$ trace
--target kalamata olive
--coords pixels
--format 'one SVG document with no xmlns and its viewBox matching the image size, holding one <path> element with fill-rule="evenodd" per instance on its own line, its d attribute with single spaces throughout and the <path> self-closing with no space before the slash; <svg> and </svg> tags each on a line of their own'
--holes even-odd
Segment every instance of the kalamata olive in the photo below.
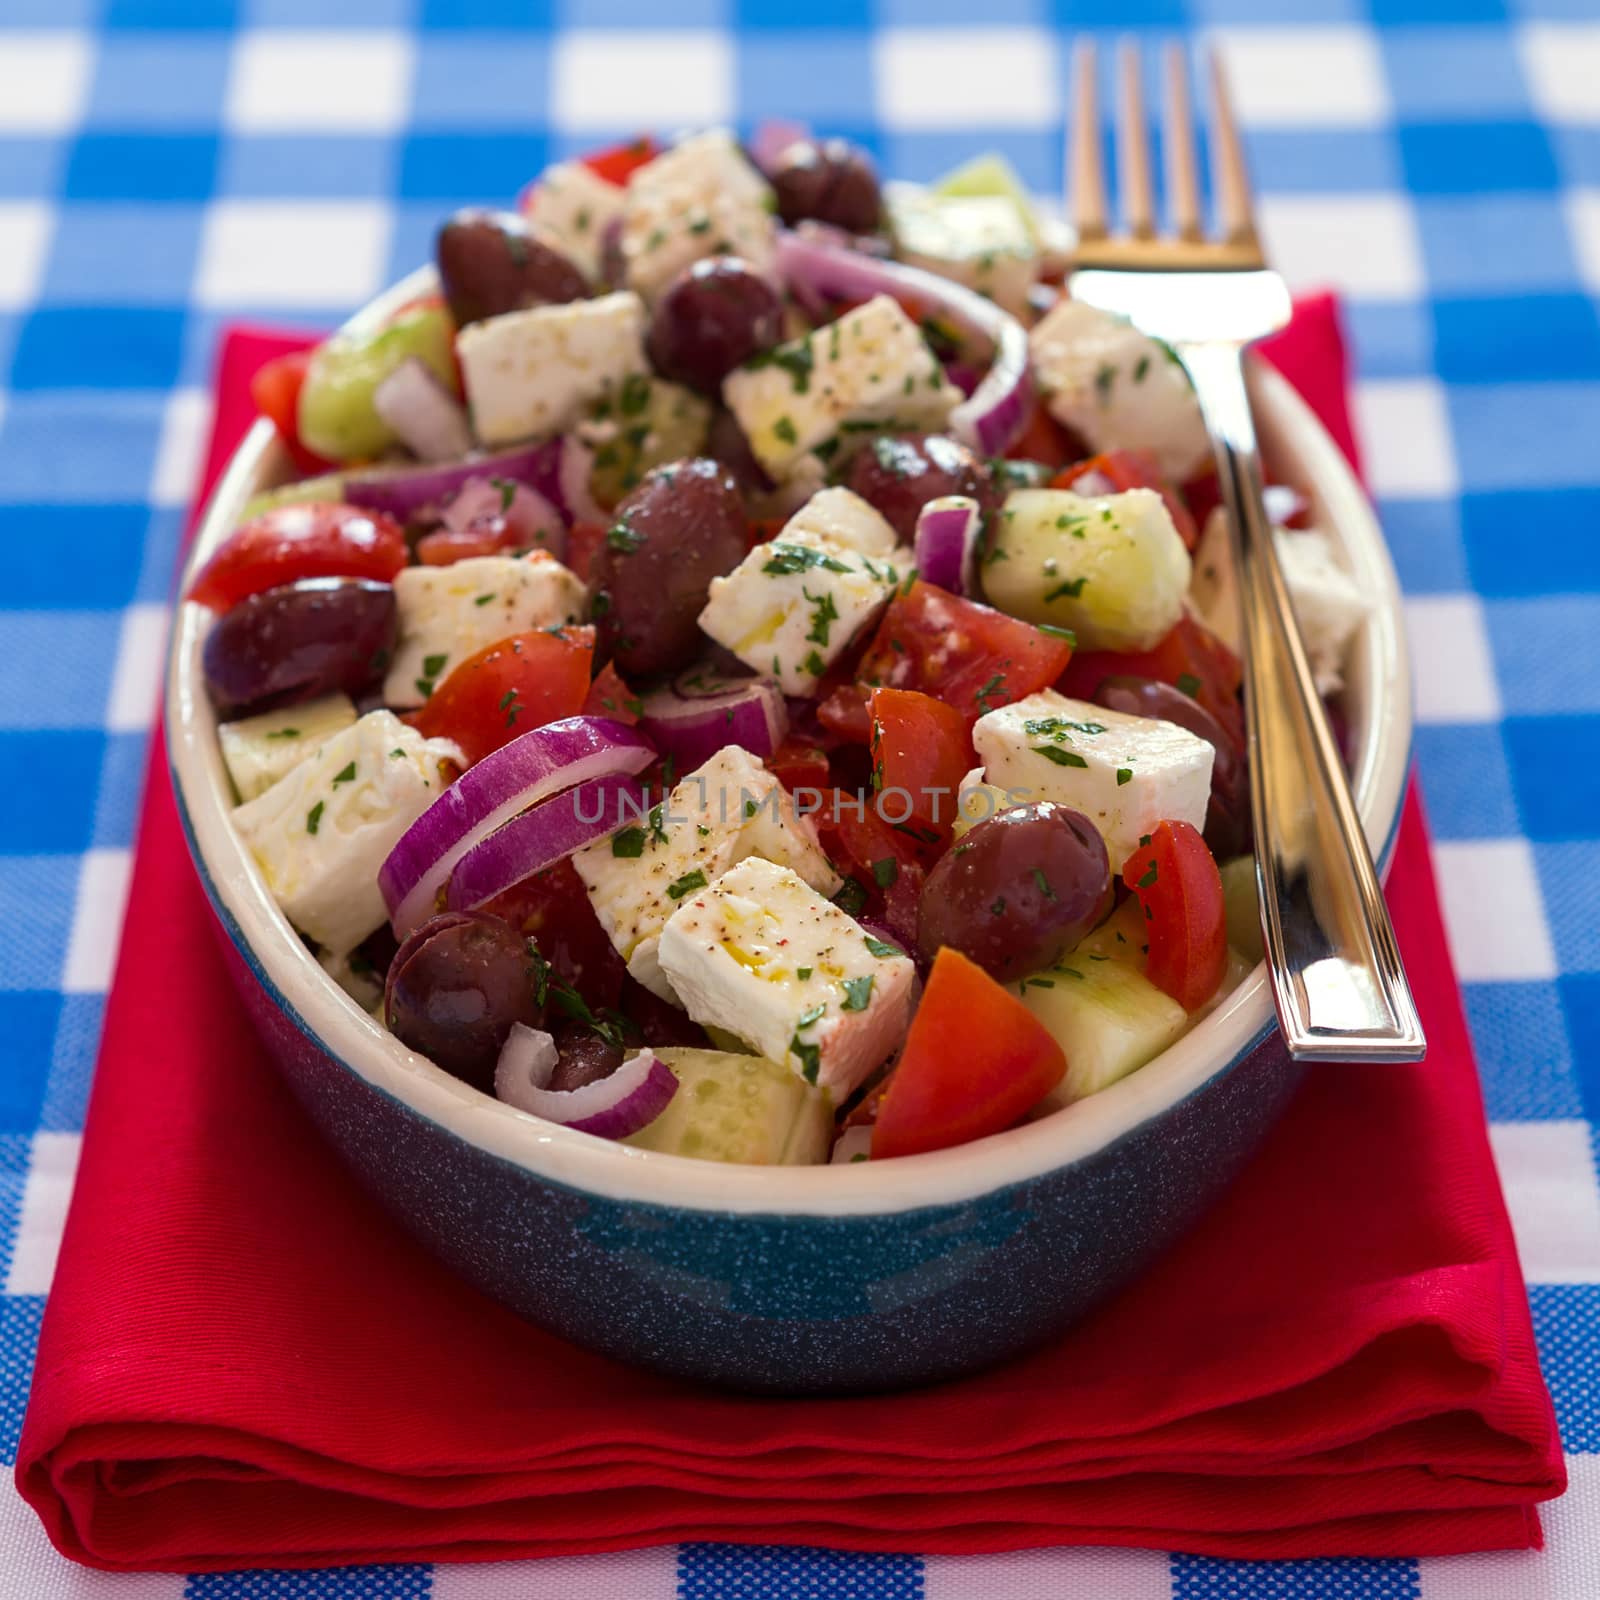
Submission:
<svg viewBox="0 0 1600 1600">
<path fill-rule="evenodd" d="M 592 562 L 592 614 L 602 652 L 610 656 L 624 675 L 668 672 L 688 665 L 698 657 L 704 642 L 697 619 L 706 602 L 710 581 L 731 571 L 746 553 L 745 510 L 732 474 L 715 460 L 696 458 L 656 468 L 618 505 L 613 524 Z"/>
<path fill-rule="evenodd" d="M 486 1092 L 492 1092 L 496 1063 L 514 1022 L 538 1027 L 544 1014 L 536 997 L 534 968 L 528 941 L 500 919 L 480 913 L 444 913 L 423 923 L 404 941 L 389 968 L 385 996 L 386 1023 L 398 1039 L 456 1077 Z"/>
<path fill-rule="evenodd" d="M 961 494 L 976 499 L 985 519 L 998 507 L 999 499 L 990 470 L 967 446 L 941 433 L 878 436 L 855 455 L 844 478 L 845 485 L 873 505 L 908 543 L 913 538 L 919 511 L 930 499 Z"/>
<path fill-rule="evenodd" d="M 1108 852 L 1099 833 L 1083 814 L 1048 801 L 1003 810 L 973 826 L 937 863 L 925 881 L 919 905 L 918 945 L 930 961 L 944 945 L 957 949 L 1001 981 L 1012 981 L 1044 968 L 1075 946 L 1109 911 L 1113 900 Z"/>
<path fill-rule="evenodd" d="M 733 256 L 716 256 L 692 263 L 668 286 L 655 306 L 648 339 L 649 356 L 657 371 L 671 380 L 712 395 L 718 393 L 723 377 L 754 355 L 779 343 L 782 336 L 782 304 L 772 285 L 746 262 Z"/>
<path fill-rule="evenodd" d="M 1129 675 L 1113 675 L 1101 681 L 1093 696 L 1095 703 L 1115 711 L 1171 722 L 1212 743 L 1215 751 L 1210 799 L 1203 829 L 1206 841 L 1219 862 L 1248 851 L 1252 836 L 1248 775 L 1243 759 L 1218 720 L 1190 696 L 1170 684 Z"/>
<path fill-rule="evenodd" d="M 768 493 L 773 486 L 751 450 L 747 436 L 731 412 L 720 407 L 714 414 L 708 430 L 705 448 L 706 455 L 722 464 L 731 474 L 741 493 L 747 497 Z"/>
<path fill-rule="evenodd" d="M 558 1026 L 553 1034 L 558 1050 L 557 1064 L 547 1087 L 553 1091 L 563 1092 L 576 1089 L 610 1075 L 624 1060 L 624 1050 L 579 1022 L 568 1022 Z"/>
<path fill-rule="evenodd" d="M 865 152 L 842 138 L 823 141 L 801 140 L 787 147 L 770 174 L 782 219 L 792 226 L 806 218 L 824 222 L 854 233 L 870 232 L 878 226 L 881 215 L 881 196 L 876 172 Z"/>
<path fill-rule="evenodd" d="M 396 642 L 397 614 L 392 587 L 372 581 L 318 578 L 277 587 L 247 597 L 218 619 L 204 644 L 203 665 L 208 692 L 220 715 L 231 717 L 298 703 L 337 691 L 357 696 L 384 673 Z"/>
<path fill-rule="evenodd" d="M 435 250 L 440 281 L 451 312 L 458 326 L 536 305 L 565 303 L 586 297 L 589 291 L 584 275 L 567 257 L 533 236 L 524 219 L 515 213 L 470 208 L 457 211 L 439 228 Z"/>
</svg>

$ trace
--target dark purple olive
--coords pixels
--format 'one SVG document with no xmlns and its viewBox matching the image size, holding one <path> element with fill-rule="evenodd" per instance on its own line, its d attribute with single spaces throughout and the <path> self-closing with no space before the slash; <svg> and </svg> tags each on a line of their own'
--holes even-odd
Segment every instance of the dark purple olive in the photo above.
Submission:
<svg viewBox="0 0 1600 1600">
<path fill-rule="evenodd" d="M 725 467 L 732 476 L 740 492 L 747 498 L 771 492 L 773 485 L 752 452 L 747 436 L 731 412 L 718 407 L 709 426 L 704 453 Z"/>
<path fill-rule="evenodd" d="M 907 543 L 913 538 L 920 509 L 931 499 L 961 494 L 975 499 L 986 521 L 1000 501 L 989 467 L 965 445 L 943 434 L 880 435 L 855 455 L 844 477 L 844 484 L 875 507 Z"/>
<path fill-rule="evenodd" d="M 206 640 L 202 659 L 207 689 L 220 716 L 235 717 L 302 702 L 338 691 L 357 697 L 383 674 L 395 648 L 397 621 L 395 598 L 390 585 L 367 581 L 319 577 L 249 595 L 219 618 Z"/>
<path fill-rule="evenodd" d="M 695 262 L 672 281 L 655 306 L 647 344 L 651 361 L 661 376 L 708 394 L 718 394 L 724 376 L 753 356 L 779 343 L 782 336 L 782 305 L 773 286 L 747 263 L 732 256 L 717 256 Z"/>
<path fill-rule="evenodd" d="M 784 150 L 770 174 L 782 219 L 792 226 L 807 218 L 827 223 L 853 233 L 868 233 L 877 228 L 881 217 L 881 197 L 877 176 L 869 157 L 858 147 L 840 138 L 820 142 L 801 139 Z"/>
<path fill-rule="evenodd" d="M 696 620 L 706 601 L 711 579 L 730 573 L 746 553 L 746 520 L 744 506 L 732 474 L 715 460 L 696 458 L 656 468 L 618 505 L 612 526 L 594 558 L 591 611 L 601 649 L 624 675 L 670 672 L 697 660 L 705 641 Z"/>
<path fill-rule="evenodd" d="M 579 1022 L 566 1022 L 553 1031 L 559 1057 L 548 1087 L 552 1091 L 564 1092 L 583 1087 L 608 1076 L 623 1062 L 625 1053 L 621 1047 L 609 1041 Z"/>
<path fill-rule="evenodd" d="M 1175 723 L 1211 743 L 1215 751 L 1210 798 L 1203 832 L 1208 845 L 1219 862 L 1248 852 L 1252 837 L 1248 773 L 1243 759 L 1218 720 L 1196 701 L 1173 685 L 1129 675 L 1113 675 L 1101 681 L 1094 694 L 1093 702 L 1115 711 Z"/>
<path fill-rule="evenodd" d="M 973 826 L 937 863 L 926 879 L 919 904 L 917 943 L 930 961 L 942 946 L 955 948 L 1002 982 L 1015 980 L 1049 966 L 1072 948 L 1110 912 L 1113 899 L 1109 861 L 1103 838 L 1084 815 L 1059 804 L 1043 802 L 1003 810 Z"/>
<path fill-rule="evenodd" d="M 564 255 L 533 236 L 523 218 L 516 213 L 469 208 L 457 211 L 439 228 L 435 248 L 440 283 L 457 326 L 538 305 L 565 303 L 583 298 L 590 292 L 582 272 Z"/>
<path fill-rule="evenodd" d="M 534 967 L 528 942 L 501 919 L 482 913 L 443 913 L 422 924 L 404 941 L 389 968 L 385 996 L 387 1027 L 405 1044 L 472 1086 L 492 1093 L 496 1062 L 514 1023 L 538 1027 L 544 1012 L 536 997 Z"/>
</svg>

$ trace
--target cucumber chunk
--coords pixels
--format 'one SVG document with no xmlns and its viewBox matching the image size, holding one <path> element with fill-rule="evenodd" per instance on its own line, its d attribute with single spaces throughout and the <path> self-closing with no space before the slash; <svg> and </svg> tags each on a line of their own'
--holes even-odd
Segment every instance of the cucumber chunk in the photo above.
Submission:
<svg viewBox="0 0 1600 1600">
<path fill-rule="evenodd" d="M 240 802 L 248 801 L 265 792 L 337 734 L 357 721 L 355 706 L 345 694 L 333 694 L 314 701 L 223 724 L 217 729 L 221 753 Z"/>
<path fill-rule="evenodd" d="M 829 1161 L 833 1136 L 833 1111 L 827 1094 L 806 1084 L 797 1074 L 765 1057 L 691 1048 L 666 1048 L 656 1052 L 679 1079 L 679 1091 L 658 1118 L 622 1142 L 647 1150 L 723 1162 L 778 1165 L 820 1164 Z"/>
<path fill-rule="evenodd" d="M 324 474 L 258 493 L 246 502 L 239 515 L 238 522 L 243 524 L 278 506 L 316 501 L 341 502 L 344 496 L 344 478 L 338 474 Z"/>
<path fill-rule="evenodd" d="M 1146 919 L 1138 899 L 1130 895 L 1101 923 L 1078 943 L 1068 960 L 1081 963 L 1080 959 L 1094 958 L 1118 960 L 1143 972 L 1147 958 L 1148 938 Z"/>
<path fill-rule="evenodd" d="M 931 186 L 932 192 L 940 197 L 959 198 L 989 197 L 1005 199 L 1013 205 L 1029 235 L 1037 241 L 1038 230 L 1033 208 L 1026 187 L 1012 165 L 1000 153 L 988 152 L 973 158 L 940 177 Z"/>
<path fill-rule="evenodd" d="M 601 506 L 614 506 L 655 466 L 698 455 L 704 447 L 712 415 L 709 403 L 685 387 L 637 373 L 625 380 L 616 396 L 602 399 L 576 431 L 595 451 L 590 478 L 590 493 Z"/>
<path fill-rule="evenodd" d="M 981 577 L 987 597 L 999 609 L 1027 621 L 1065 627 L 1075 632 L 1080 648 L 1138 651 L 1150 648 L 1179 621 L 1191 575 L 1191 559 L 1159 494 L 1143 488 L 1103 497 L 1083 497 L 1069 490 L 1021 489 L 1008 494 Z"/>
<path fill-rule="evenodd" d="M 1182 1006 L 1154 986 L 1134 965 L 1117 959 L 1095 959 L 1081 949 L 1020 984 L 1020 997 L 1061 1046 L 1068 1062 L 1066 1076 L 1039 1109 L 1041 1114 L 1089 1096 L 1140 1068 L 1182 1035 L 1190 1019 Z"/>
<path fill-rule="evenodd" d="M 1264 958 L 1264 950 L 1254 857 L 1248 855 L 1235 858 L 1221 865 L 1219 869 L 1224 893 L 1224 909 L 1229 947 L 1246 957 L 1252 966 Z"/>
<path fill-rule="evenodd" d="M 453 355 L 454 326 L 444 306 L 420 305 L 405 311 L 374 333 L 359 336 L 339 333 L 317 348 L 313 354 L 298 403 L 297 419 L 302 442 L 313 452 L 334 461 L 345 462 L 379 457 L 396 443 L 396 436 L 375 410 L 374 395 L 379 384 L 408 358 L 418 357 L 453 394 L 458 388 Z"/>
</svg>

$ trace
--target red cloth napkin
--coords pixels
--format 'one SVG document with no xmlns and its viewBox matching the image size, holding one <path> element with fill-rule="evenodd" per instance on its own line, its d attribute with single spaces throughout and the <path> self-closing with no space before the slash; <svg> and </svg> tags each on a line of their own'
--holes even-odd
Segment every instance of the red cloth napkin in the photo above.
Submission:
<svg viewBox="0 0 1600 1600">
<path fill-rule="evenodd" d="M 1452 1552 L 1540 1543 L 1535 1503 L 1564 1487 L 1562 1458 L 1485 1130 L 1472 1056 L 1441 927 L 1421 807 L 1409 800 L 1388 895 L 1433 1050 L 1425 1066 L 1318 1067 L 1257 1160 L 1196 1230 L 1130 1290 L 1056 1345 L 986 1375 L 916 1393 L 852 1400 L 751 1400 L 656 1377 L 563 1344 L 462 1287 L 384 1217 L 319 1141 L 255 1044 L 226 977 L 157 758 L 151 770 L 127 921 L 73 1203 L 45 1321 L 16 1477 L 61 1551 L 112 1568 L 196 1568 L 576 1553 L 695 1538 L 961 1553 L 1040 1544 L 1132 1544 L 1244 1557 Z M 1345 435 L 1341 349 L 1332 305 L 1308 304 L 1275 355 Z M 237 333 L 226 342 L 208 482 L 248 419 L 247 374 L 290 340 Z"/>
</svg>

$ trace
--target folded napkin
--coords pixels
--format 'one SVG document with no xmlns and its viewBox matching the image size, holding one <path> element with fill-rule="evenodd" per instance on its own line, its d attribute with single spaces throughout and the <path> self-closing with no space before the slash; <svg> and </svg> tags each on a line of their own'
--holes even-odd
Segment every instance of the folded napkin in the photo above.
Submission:
<svg viewBox="0 0 1600 1600">
<path fill-rule="evenodd" d="M 878 1399 L 754 1400 L 650 1375 L 562 1343 L 465 1288 L 389 1222 L 319 1141 L 256 1044 L 230 989 L 157 754 L 150 769 L 128 915 L 70 1217 L 44 1323 L 16 1478 L 60 1551 L 99 1567 L 192 1569 L 582 1553 L 683 1539 L 957 1552 L 1074 1543 L 1141 1545 L 1242 1557 L 1449 1552 L 1540 1543 L 1534 1503 L 1563 1488 L 1563 1463 L 1485 1129 L 1470 1047 L 1441 927 L 1421 807 L 1409 799 L 1388 894 L 1432 1048 L 1424 1066 L 1318 1066 L 1260 1156 L 1200 1226 L 1128 1291 L 1053 1346 L 976 1378 Z M 1327 301 L 1307 305 L 1277 355 L 1347 438 L 1338 323 Z M 212 476 L 248 417 L 247 373 L 287 341 L 235 333 L 225 346 Z"/>
</svg>

